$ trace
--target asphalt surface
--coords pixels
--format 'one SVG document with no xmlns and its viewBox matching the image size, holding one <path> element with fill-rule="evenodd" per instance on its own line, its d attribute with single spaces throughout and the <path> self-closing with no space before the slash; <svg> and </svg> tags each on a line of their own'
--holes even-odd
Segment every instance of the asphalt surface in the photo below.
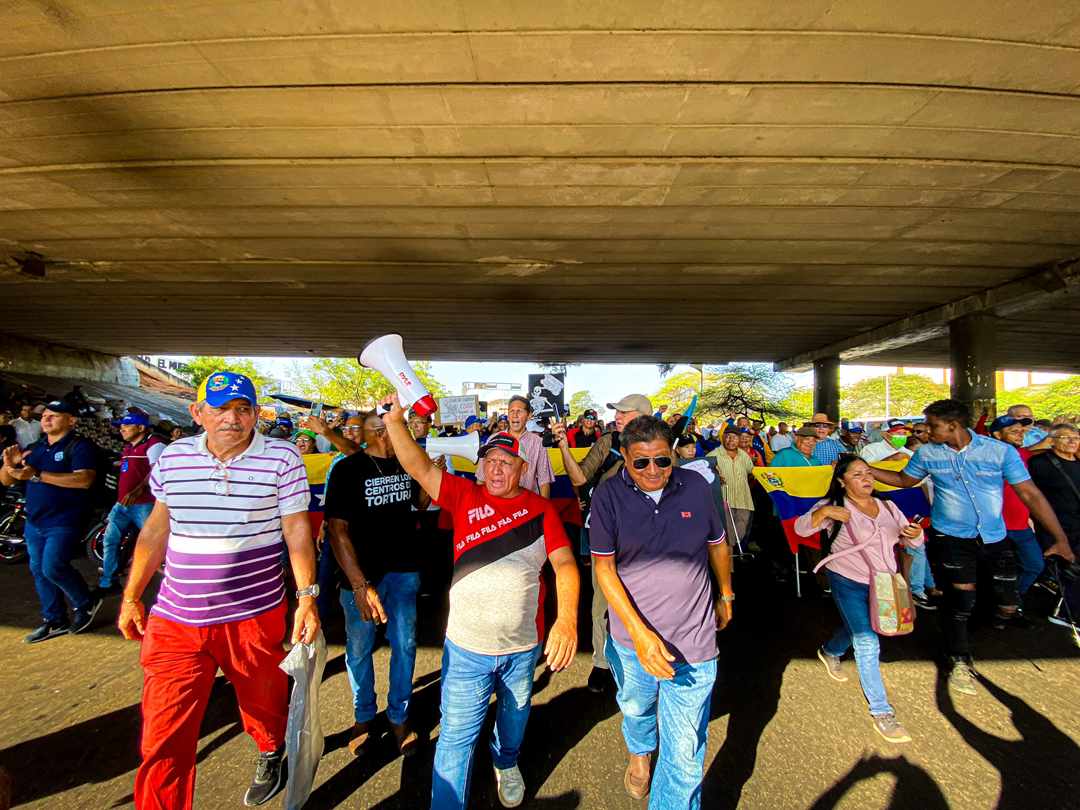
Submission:
<svg viewBox="0 0 1080 810">
<path fill-rule="evenodd" d="M 1031 630 L 995 631 L 984 624 L 975 632 L 980 694 L 951 699 L 934 664 L 939 635 L 931 614 L 923 613 L 912 637 L 883 640 L 883 669 L 890 699 L 915 741 L 906 745 L 888 745 L 873 732 L 851 659 L 847 659 L 848 683 L 832 683 L 813 654 L 837 621 L 833 604 L 816 593 L 809 578 L 804 599 L 795 600 L 789 585 L 776 585 L 759 562 L 738 567 L 736 622 L 721 635 L 720 677 L 713 697 L 703 801 L 704 808 L 917 808 L 1026 808 L 1050 810 L 1080 807 L 1080 653 L 1065 630 L 1039 621 Z M 21 638 L 37 620 L 37 603 L 26 566 L 0 568 L 0 644 L 4 689 L 0 712 L 0 763 L 13 780 L 13 806 L 40 808 L 109 808 L 130 806 L 140 727 L 138 644 L 124 641 L 113 628 L 119 598 L 108 601 L 93 631 L 29 646 Z M 625 757 L 615 699 L 588 692 L 589 654 L 585 650 L 568 671 L 553 676 L 538 668 L 532 713 L 520 763 L 528 788 L 526 808 L 644 808 L 622 792 Z M 345 746 L 352 710 L 339 629 L 329 628 L 330 656 L 321 695 L 326 748 L 309 808 L 427 808 L 438 719 L 440 648 L 444 597 L 436 594 L 420 600 L 421 625 L 412 721 L 427 742 L 415 756 L 403 761 L 384 738 L 369 755 L 354 759 Z M 220 676 L 202 729 L 195 805 L 200 808 L 239 807 L 253 772 L 255 749 L 240 727 L 233 691 Z M 498 808 L 486 745 L 479 745 L 474 769 L 472 807 Z M 380 706 L 384 707 L 388 650 L 384 645 L 375 653 Z"/>
</svg>

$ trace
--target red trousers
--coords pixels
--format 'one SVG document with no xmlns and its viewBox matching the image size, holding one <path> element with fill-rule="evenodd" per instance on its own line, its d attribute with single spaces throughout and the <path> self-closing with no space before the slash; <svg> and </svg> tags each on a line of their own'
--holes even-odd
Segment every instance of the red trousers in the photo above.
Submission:
<svg viewBox="0 0 1080 810">
<path fill-rule="evenodd" d="M 197 747 L 201 724 L 219 666 L 235 690 L 245 731 L 255 740 L 260 751 L 273 751 L 284 744 L 288 705 L 288 677 L 278 666 L 285 656 L 283 646 L 286 606 L 284 602 L 276 608 L 248 619 L 203 627 L 185 625 L 154 615 L 150 616 L 141 649 L 141 663 L 144 673 L 142 704 L 143 725 L 141 747 L 142 762 L 136 774 L 134 794 L 136 810 L 191 810 L 193 803 Z"/>
</svg>

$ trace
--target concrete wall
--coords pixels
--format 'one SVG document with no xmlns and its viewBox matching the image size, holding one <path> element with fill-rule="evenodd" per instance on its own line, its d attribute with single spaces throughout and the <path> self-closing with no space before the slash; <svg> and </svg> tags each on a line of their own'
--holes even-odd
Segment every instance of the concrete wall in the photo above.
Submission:
<svg viewBox="0 0 1080 810">
<path fill-rule="evenodd" d="M 53 344 L 26 340 L 7 335 L 0 335 L 0 370 L 20 373 L 139 386 L 139 376 L 134 364 L 130 359 L 87 350 L 74 349 Z"/>
</svg>

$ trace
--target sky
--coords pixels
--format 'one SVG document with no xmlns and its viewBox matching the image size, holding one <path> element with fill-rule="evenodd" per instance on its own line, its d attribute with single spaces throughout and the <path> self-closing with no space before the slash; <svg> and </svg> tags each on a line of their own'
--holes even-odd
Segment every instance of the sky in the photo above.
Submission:
<svg viewBox="0 0 1080 810">
<path fill-rule="evenodd" d="M 566 373 L 567 399 L 578 390 L 589 390 L 596 402 L 602 406 L 631 393 L 651 394 L 661 387 L 664 380 L 655 364 L 584 364 L 569 366 Z M 446 385 L 451 394 L 460 394 L 463 382 L 519 383 L 524 386 L 530 373 L 543 372 L 542 367 L 532 363 L 510 362 L 465 362 L 433 361 L 430 366 L 436 378 Z M 310 357 L 302 358 L 252 358 L 258 366 L 273 376 L 287 381 L 295 365 L 306 366 L 313 362 Z M 841 365 L 840 382 L 843 387 L 868 378 L 897 372 L 897 367 Z M 1008 371 L 1006 375 L 1006 391 L 1027 385 L 1027 373 Z M 924 374 L 937 382 L 944 382 L 943 370 L 939 369 L 921 369 L 908 367 L 905 372 Z M 790 375 L 795 387 L 810 387 L 813 383 L 813 372 Z M 1035 373 L 1032 382 L 1036 384 L 1048 383 L 1067 375 Z M 694 370 L 689 365 L 676 365 L 671 374 Z"/>
</svg>

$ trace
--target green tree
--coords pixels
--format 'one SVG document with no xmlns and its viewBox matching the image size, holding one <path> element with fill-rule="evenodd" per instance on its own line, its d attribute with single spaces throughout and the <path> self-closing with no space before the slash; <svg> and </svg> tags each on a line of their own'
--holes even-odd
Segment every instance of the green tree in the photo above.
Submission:
<svg viewBox="0 0 1080 810">
<path fill-rule="evenodd" d="M 584 410 L 589 409 L 598 410 L 599 406 L 595 401 L 591 392 L 587 390 L 577 391 L 571 395 L 567 404 L 571 414 L 576 417 L 581 414 Z"/>
<path fill-rule="evenodd" d="M 787 375 L 773 370 L 769 364 L 731 364 L 706 370 L 705 387 L 699 402 L 699 419 L 706 422 L 731 416 L 745 415 L 764 422 L 790 418 L 790 411 L 784 404 L 791 391 L 792 383 Z M 696 372 L 690 372 L 697 378 Z"/>
<path fill-rule="evenodd" d="M 350 408 L 371 408 L 396 389 L 380 372 L 362 367 L 354 359 L 338 358 L 321 358 L 306 369 L 295 366 L 292 370 L 293 383 L 305 396 L 314 400 Z M 447 396 L 450 391 L 433 376 L 428 362 L 412 362 L 413 367 L 420 379 L 435 397 Z"/>
<path fill-rule="evenodd" d="M 810 420 L 814 413 L 812 388 L 799 388 L 793 390 L 779 405 L 786 415 L 780 418 L 781 421 L 786 421 L 797 426 Z"/>
<path fill-rule="evenodd" d="M 889 375 L 889 416 L 919 415 L 928 403 L 950 397 L 949 387 L 918 374 Z M 885 390 L 885 376 L 862 380 L 841 390 L 841 413 L 843 417 L 855 419 L 884 416 L 886 411 Z"/>
<path fill-rule="evenodd" d="M 1073 419 L 1080 415 L 1080 375 L 1074 375 L 1047 385 L 1033 386 L 1000 393 L 997 402 L 998 413 L 1004 413 L 1011 405 L 1024 404 L 1030 406 L 1036 417 L 1054 419 L 1059 417 Z"/>
<path fill-rule="evenodd" d="M 663 405 L 667 405 L 669 409 L 668 413 L 680 412 L 688 406 L 694 395 L 698 394 L 701 380 L 698 371 L 685 371 L 668 377 L 663 384 L 649 399 L 656 410 Z M 720 382 L 720 376 L 715 373 L 707 373 L 705 383 L 707 388 Z M 701 412 L 700 405 L 697 414 L 699 421 L 707 416 Z"/>
<path fill-rule="evenodd" d="M 233 357 L 229 358 L 217 356 L 196 356 L 185 362 L 178 374 L 188 380 L 192 386 L 197 388 L 210 374 L 220 371 L 228 371 L 245 375 L 253 381 L 260 395 L 265 386 L 271 382 L 271 378 L 260 370 L 250 359 Z"/>
</svg>

